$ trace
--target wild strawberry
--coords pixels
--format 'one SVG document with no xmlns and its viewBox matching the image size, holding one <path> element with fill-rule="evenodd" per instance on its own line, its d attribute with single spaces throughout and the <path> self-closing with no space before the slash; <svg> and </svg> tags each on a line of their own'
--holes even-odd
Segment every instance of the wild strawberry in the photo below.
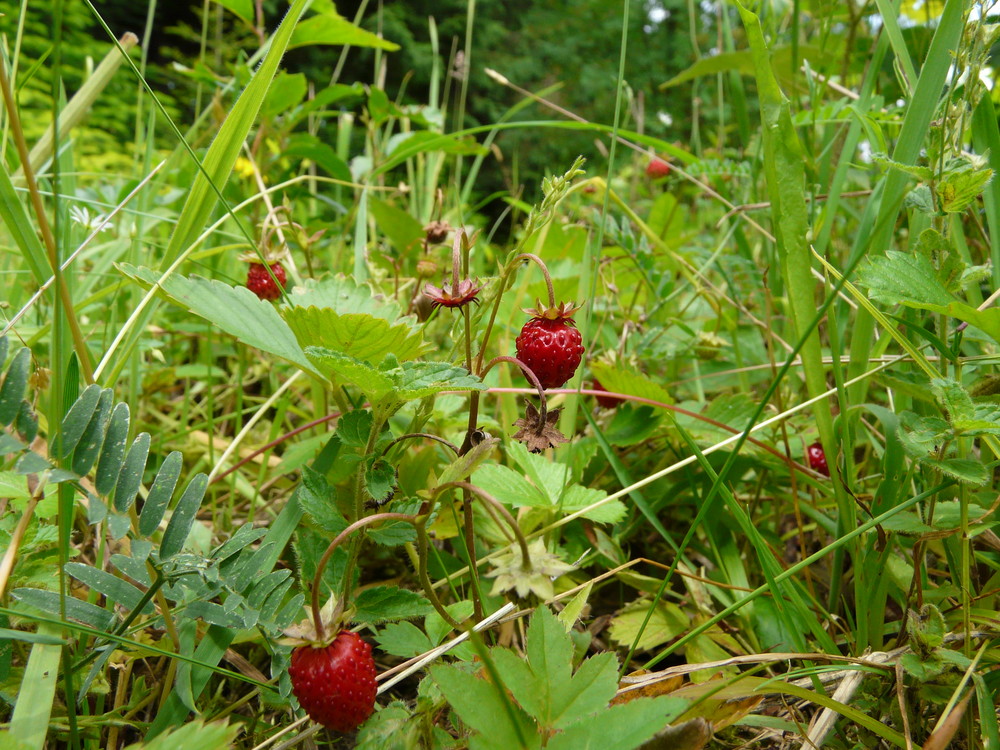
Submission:
<svg viewBox="0 0 1000 750">
<path fill-rule="evenodd" d="M 373 713 L 376 695 L 376 670 L 370 645 L 355 633 L 344 630 L 327 646 L 302 645 L 293 651 L 288 672 L 292 683 L 292 690 L 299 703 L 313 720 L 326 727 L 341 732 L 348 732 L 357 728 Z"/>
<path fill-rule="evenodd" d="M 275 300 L 280 298 L 282 289 L 286 286 L 287 279 L 285 270 L 280 262 L 270 263 L 270 271 L 261 263 L 254 262 L 249 265 L 246 287 L 256 294 L 261 300 Z M 275 282 L 275 278 L 280 284 L 280 288 Z M 270 274 L 274 273 L 274 279 Z"/>
<path fill-rule="evenodd" d="M 607 409 L 616 407 L 623 403 L 623 400 L 615 396 L 607 396 L 602 395 L 594 397 L 600 407 Z M 595 378 L 593 382 L 592 390 L 606 392 L 608 390 Z"/>
<path fill-rule="evenodd" d="M 817 472 L 829 477 L 830 475 L 826 457 L 821 442 L 817 441 L 807 447 L 806 452 L 810 468 Z"/>
<path fill-rule="evenodd" d="M 647 176 L 654 179 L 665 177 L 670 173 L 670 165 L 664 160 L 657 158 L 653 158 L 648 164 L 645 171 Z"/>
<path fill-rule="evenodd" d="M 560 387 L 570 379 L 580 364 L 584 350 L 581 333 L 576 329 L 572 316 L 578 308 L 568 303 L 545 309 L 539 308 L 524 310 L 533 316 L 522 328 L 516 340 L 517 358 L 531 369 L 545 389 Z"/>
</svg>

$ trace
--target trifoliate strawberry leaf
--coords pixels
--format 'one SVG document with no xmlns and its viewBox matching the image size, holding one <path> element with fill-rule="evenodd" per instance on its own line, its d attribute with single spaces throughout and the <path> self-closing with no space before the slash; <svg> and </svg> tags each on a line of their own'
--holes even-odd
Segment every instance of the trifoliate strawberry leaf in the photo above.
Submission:
<svg viewBox="0 0 1000 750">
<path fill-rule="evenodd" d="M 404 401 L 415 400 L 446 391 L 478 391 L 487 388 L 480 379 L 470 374 L 467 370 L 444 363 L 430 362 L 405 362 L 398 371 L 393 372 L 397 390 L 396 394 L 399 399 Z"/>
<path fill-rule="evenodd" d="M 364 284 L 360 284 L 351 278 L 339 275 L 318 281 L 310 279 L 292 289 L 287 299 L 288 306 L 305 308 L 312 307 L 321 309 L 328 308 L 339 314 L 355 313 L 366 314 L 382 319 L 391 324 L 402 322 L 410 323 L 415 322 L 411 319 L 400 320 L 402 314 L 400 306 L 394 301 L 373 297 L 370 287 Z"/>
<path fill-rule="evenodd" d="M 364 590 L 355 598 L 353 604 L 356 609 L 354 619 L 359 622 L 375 624 L 391 620 L 402 620 L 426 615 L 433 607 L 420 593 L 390 586 L 376 586 Z"/>
<path fill-rule="evenodd" d="M 379 362 L 390 352 L 403 361 L 419 356 L 423 348 L 421 332 L 406 322 L 391 323 L 382 318 L 366 313 L 339 313 L 334 308 L 304 307 L 284 307 L 279 311 L 302 347 L 313 346 L 320 347 L 367 362 Z"/>
<path fill-rule="evenodd" d="M 245 287 L 233 287 L 219 281 L 210 280 L 197 276 L 186 277 L 173 275 L 161 280 L 159 273 L 146 268 L 120 263 L 115 266 L 124 274 L 146 289 L 156 287 L 159 296 L 202 317 L 242 342 L 291 362 L 310 373 L 316 373 L 316 369 L 305 356 L 291 329 L 278 313 L 272 303 L 260 299 Z"/>
<path fill-rule="evenodd" d="M 996 341 L 1000 341 L 1000 309 L 994 308 L 979 310 L 963 302 L 949 292 L 938 277 L 938 273 L 926 255 L 889 250 L 882 256 L 871 258 L 858 271 L 858 282 L 869 289 L 872 299 L 888 305 L 898 304 L 939 314 L 966 322 L 982 330 Z"/>
<path fill-rule="evenodd" d="M 391 378 L 368 363 L 332 350 L 320 347 L 307 346 L 305 352 L 317 371 L 336 383 L 355 386 L 364 393 L 371 403 L 378 402 L 393 392 L 394 384 Z"/>
</svg>

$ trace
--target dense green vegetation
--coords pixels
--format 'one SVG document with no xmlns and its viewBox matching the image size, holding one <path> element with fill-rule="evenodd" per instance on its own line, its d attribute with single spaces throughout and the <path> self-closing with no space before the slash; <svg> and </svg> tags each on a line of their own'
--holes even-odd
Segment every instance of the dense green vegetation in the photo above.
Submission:
<svg viewBox="0 0 1000 750">
<path fill-rule="evenodd" d="M 991 4 L 974 2 L 621 3 L 332 2 L 212 0 L 190 6 L 26 0 L 3 8 L 0 161 L 0 747 L 228 747 L 498 748 L 665 747 L 998 748 L 1000 545 L 998 530 L 1000 209 Z M 350 650 L 323 673 L 329 642 Z M 325 694 L 346 683 L 359 686 L 350 699 Z"/>
</svg>

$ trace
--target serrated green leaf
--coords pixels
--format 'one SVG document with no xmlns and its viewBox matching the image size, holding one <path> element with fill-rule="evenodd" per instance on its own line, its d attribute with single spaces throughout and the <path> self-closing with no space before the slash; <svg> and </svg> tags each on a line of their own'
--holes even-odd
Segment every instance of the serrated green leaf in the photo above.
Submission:
<svg viewBox="0 0 1000 750">
<path fill-rule="evenodd" d="M 308 159 L 324 170 L 333 178 L 347 182 L 352 182 L 353 180 L 349 167 L 337 154 L 333 147 L 321 141 L 315 136 L 304 133 L 295 133 L 291 137 L 287 146 L 282 149 L 281 157 L 291 159 Z"/>
<path fill-rule="evenodd" d="M 189 534 L 199 508 L 208 486 L 208 477 L 203 473 L 198 473 L 189 482 L 176 505 L 164 533 L 159 552 L 161 560 L 166 560 L 180 552 Z"/>
<path fill-rule="evenodd" d="M 613 653 L 606 652 L 589 657 L 583 662 L 569 681 L 564 683 L 557 683 L 552 686 L 552 712 L 546 724 L 558 728 L 566 728 L 591 715 L 605 712 L 611 699 L 616 695 L 618 684 L 618 661 Z"/>
<path fill-rule="evenodd" d="M 366 409 L 357 409 L 342 414 L 337 423 L 336 430 L 337 436 L 345 447 L 362 448 L 367 444 L 373 424 L 373 419 L 371 411 Z"/>
<path fill-rule="evenodd" d="M 992 179 L 994 170 L 987 168 L 976 168 L 970 166 L 952 171 L 947 169 L 942 178 L 936 185 L 936 191 L 939 196 L 942 210 L 947 213 L 958 213 L 963 211 L 975 201 Z"/>
<path fill-rule="evenodd" d="M 403 401 L 417 400 L 446 391 L 474 391 L 485 390 L 486 386 L 480 379 L 470 374 L 467 370 L 444 363 L 432 362 L 404 362 L 398 375 L 394 372 L 398 398 Z"/>
<path fill-rule="evenodd" d="M 405 621 L 389 624 L 374 637 L 382 652 L 408 659 L 423 654 L 435 646 L 423 632 L 413 624 Z"/>
<path fill-rule="evenodd" d="M 388 323 L 409 322 L 409 318 L 402 318 L 401 308 L 394 300 L 374 297 L 371 289 L 368 285 L 356 282 L 353 278 L 337 275 L 319 280 L 307 279 L 302 286 L 295 286 L 286 300 L 289 306 L 306 308 L 313 307 L 321 309 L 328 308 L 339 314 L 354 313 L 363 313 L 384 320 Z"/>
<path fill-rule="evenodd" d="M 576 512 L 604 499 L 607 495 L 606 491 L 571 484 L 567 489 L 559 505 L 562 512 L 567 514 Z M 613 500 L 583 514 L 582 516 L 598 523 L 616 523 L 623 519 L 627 513 L 627 507 L 619 500 Z"/>
<path fill-rule="evenodd" d="M 933 195 L 928 185 L 918 185 L 905 196 L 904 203 L 905 208 L 913 208 L 926 215 L 936 215 L 937 211 L 934 202 Z"/>
<path fill-rule="evenodd" d="M 405 321 L 393 323 L 366 313 L 339 313 L 331 308 L 305 307 L 282 307 L 281 314 L 301 346 L 308 348 L 321 348 L 370 363 L 380 363 L 387 354 L 394 354 L 401 362 L 419 356 L 423 348 L 421 332 Z"/>
<path fill-rule="evenodd" d="M 429 668 L 430 676 L 439 686 L 449 703 L 465 723 L 489 739 L 489 743 L 482 746 L 507 749 L 518 748 L 533 750 L 540 747 L 540 739 L 532 723 L 522 710 L 509 704 L 502 692 L 502 688 L 452 666 L 436 665 Z"/>
<path fill-rule="evenodd" d="M 661 601 L 653 611 L 637 645 L 639 650 L 646 650 L 662 644 L 690 630 L 690 618 L 675 604 Z M 641 599 L 626 606 L 612 622 L 609 635 L 618 644 L 631 647 L 641 627 L 652 604 L 648 599 Z"/>
<path fill-rule="evenodd" d="M 900 415 L 900 424 L 897 434 L 904 449 L 909 456 L 916 458 L 921 458 L 935 451 L 941 443 L 949 437 L 951 433 L 950 425 L 944 420 L 938 417 L 919 417 L 912 412 L 904 412 Z"/>
<path fill-rule="evenodd" d="M 114 493 L 114 505 L 116 510 L 122 513 L 126 512 L 134 501 L 140 487 L 148 456 L 151 438 L 149 433 L 141 433 L 135 438 L 119 473 Z"/>
<path fill-rule="evenodd" d="M 928 182 L 934 178 L 934 171 L 927 167 L 910 164 L 894 160 L 883 154 L 874 154 L 871 159 L 877 164 L 886 169 L 894 169 L 916 178 L 921 181 Z"/>
<path fill-rule="evenodd" d="M 16 416 L 26 389 L 30 373 L 31 352 L 27 347 L 23 347 L 16 352 L 7 370 L 3 382 L 0 386 L 0 425 L 5 426 L 10 424 Z M 0 360 L 1 367 L 4 360 Z"/>
<path fill-rule="evenodd" d="M 434 646 L 440 645 L 452 630 L 452 626 L 445 621 L 438 612 L 434 611 L 426 616 L 424 622 L 424 630 Z M 445 609 L 457 622 L 461 623 L 471 617 L 474 611 L 474 607 L 471 601 L 463 600 L 446 606 Z"/>
<path fill-rule="evenodd" d="M 126 442 L 128 437 L 130 418 L 129 406 L 123 402 L 116 405 L 110 419 L 101 450 L 95 475 L 95 488 L 100 495 L 107 497 L 115 487 L 124 463 Z"/>
<path fill-rule="evenodd" d="M 675 702 L 668 696 L 653 698 L 641 698 L 622 704 L 611 706 L 597 714 L 591 716 L 555 735 L 547 745 L 547 750 L 606 750 L 610 748 L 637 748 L 666 726 L 674 714 Z"/>
<path fill-rule="evenodd" d="M 116 263 L 118 270 L 145 288 L 151 288 L 159 283 L 161 296 L 203 318 L 246 344 L 284 359 L 309 372 L 316 372 L 304 354 L 289 326 L 280 316 L 272 303 L 260 299 L 246 287 L 233 287 L 219 281 L 206 279 L 196 275 L 185 277 L 174 275 L 162 280 L 157 273 L 149 269 Z"/>
<path fill-rule="evenodd" d="M 369 528 L 368 537 L 377 544 L 385 546 L 395 546 L 416 541 L 416 531 L 411 523 L 400 520 L 392 520 L 376 528 Z"/>
<path fill-rule="evenodd" d="M 139 523 L 139 533 L 141 537 L 148 537 L 157 529 L 165 513 L 169 501 L 172 496 L 178 480 L 182 466 L 182 456 L 180 452 L 174 450 L 165 459 L 154 480 L 140 514 Z"/>
<path fill-rule="evenodd" d="M 364 477 L 364 489 L 376 506 L 380 506 L 390 500 L 398 484 L 396 469 L 387 461 L 383 458 L 376 458 L 366 469 Z"/>
<path fill-rule="evenodd" d="M 559 613 L 557 617 L 569 633 L 572 630 L 573 626 L 580 617 L 584 607 L 588 600 L 593 587 L 593 581 L 588 581 L 586 585 L 573 597 Z"/>
<path fill-rule="evenodd" d="M 950 379 L 936 378 L 931 381 L 931 389 L 941 406 L 948 414 L 950 422 L 956 419 L 965 420 L 973 418 L 975 410 L 971 397 L 959 382 Z"/>
<path fill-rule="evenodd" d="M 522 474 L 507 467 L 494 464 L 488 464 L 482 466 L 473 473 L 473 483 L 488 492 L 506 505 L 510 505 L 514 507 L 539 507 L 546 508 L 552 505 L 543 492 L 529 482 Z"/>
<path fill-rule="evenodd" d="M 573 646 L 571 638 L 562 625 L 546 606 L 540 606 L 533 615 L 527 631 L 526 654 L 532 671 L 537 675 L 545 678 L 549 686 L 554 686 L 569 680 L 572 668 Z"/>
<path fill-rule="evenodd" d="M 984 486 L 990 481 L 990 476 L 985 466 L 978 460 L 952 458 L 946 459 L 939 459 L 923 458 L 920 462 L 936 469 L 960 482 L 976 486 Z"/>
<path fill-rule="evenodd" d="M 363 392 L 371 403 L 379 402 L 393 392 L 394 384 L 392 379 L 369 364 L 341 353 L 320 347 L 307 346 L 305 352 L 316 370 L 333 382 L 355 386 Z"/>
<path fill-rule="evenodd" d="M 336 502 L 336 489 L 328 484 L 325 478 L 307 466 L 303 468 L 303 476 L 301 484 L 296 488 L 295 496 L 303 509 L 316 525 L 325 531 L 333 535 L 337 535 L 346 528 L 349 524 L 337 507 Z"/>
<path fill-rule="evenodd" d="M 357 26 L 333 11 L 328 11 L 313 16 L 298 24 L 288 45 L 288 49 L 313 45 L 331 45 L 376 48 L 394 52 L 399 49 L 398 45 Z"/>
<path fill-rule="evenodd" d="M 913 252 L 926 256 L 936 271 L 938 279 L 947 290 L 952 293 L 960 291 L 963 286 L 963 277 L 966 270 L 966 265 L 949 240 L 937 230 L 933 228 L 929 228 L 921 232 Z"/>
<path fill-rule="evenodd" d="M 901 304 L 923 308 L 927 305 L 947 306 L 956 300 L 944 287 L 937 278 L 937 274 L 929 259 L 923 255 L 913 255 L 889 249 L 884 255 L 872 256 L 858 270 L 858 282 L 869 289 L 873 299 L 884 304 Z"/>
<path fill-rule="evenodd" d="M 525 710 L 527 714 L 544 726 L 547 722 L 549 708 L 551 683 L 544 673 L 538 675 L 523 658 L 506 648 L 496 648 L 491 650 L 491 655 L 501 683 L 510 693 L 519 706 Z"/>
<path fill-rule="evenodd" d="M 352 605 L 356 608 L 355 621 L 376 624 L 384 621 L 407 619 L 426 615 L 433 608 L 427 599 L 417 592 L 390 586 L 376 586 L 363 590 L 355 599 Z"/>
</svg>

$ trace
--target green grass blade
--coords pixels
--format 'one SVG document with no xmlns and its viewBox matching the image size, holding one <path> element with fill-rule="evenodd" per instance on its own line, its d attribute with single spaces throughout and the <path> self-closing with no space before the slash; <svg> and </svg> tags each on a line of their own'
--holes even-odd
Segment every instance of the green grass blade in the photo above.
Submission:
<svg viewBox="0 0 1000 750">
<path fill-rule="evenodd" d="M 59 674 L 62 646 L 48 643 L 36 643 L 32 647 L 11 718 L 9 736 L 25 750 L 41 750 L 45 745 Z M 38 632 L 43 635 L 59 637 L 59 630 L 52 625 L 40 625 Z"/>
</svg>

